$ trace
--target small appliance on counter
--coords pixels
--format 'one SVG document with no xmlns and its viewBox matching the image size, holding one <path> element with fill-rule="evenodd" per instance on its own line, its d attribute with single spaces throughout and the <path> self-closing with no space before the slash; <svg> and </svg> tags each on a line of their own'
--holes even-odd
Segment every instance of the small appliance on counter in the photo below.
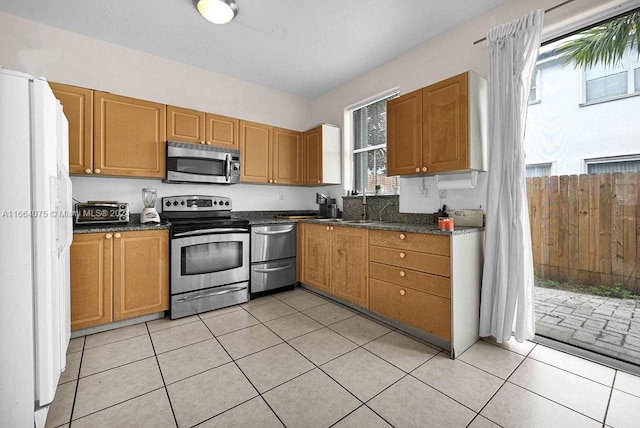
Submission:
<svg viewBox="0 0 640 428">
<path fill-rule="evenodd" d="M 94 224 L 117 223 L 129 223 L 129 203 L 113 201 L 87 201 L 87 202 L 75 204 L 75 223 L 79 225 L 82 224 Z"/>
<path fill-rule="evenodd" d="M 324 194 L 318 192 L 316 195 L 316 202 L 319 206 L 319 216 L 325 218 L 332 218 L 337 217 L 337 211 L 336 200 L 333 198 L 331 198 Z"/>
<path fill-rule="evenodd" d="M 142 197 L 144 208 L 141 213 L 140 219 L 141 223 L 160 223 L 160 217 L 155 207 L 155 203 L 157 198 L 157 189 L 149 188 L 142 188 Z"/>
</svg>

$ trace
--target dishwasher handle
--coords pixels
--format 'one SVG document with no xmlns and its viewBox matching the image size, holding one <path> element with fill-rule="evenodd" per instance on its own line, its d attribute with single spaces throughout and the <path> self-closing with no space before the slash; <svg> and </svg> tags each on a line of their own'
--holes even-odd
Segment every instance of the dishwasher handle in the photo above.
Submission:
<svg viewBox="0 0 640 428">
<path fill-rule="evenodd" d="M 263 235 L 272 235 L 283 234 L 288 233 L 294 230 L 294 226 L 293 225 L 289 227 L 290 228 L 280 230 L 270 231 L 262 231 L 256 230 L 252 231 L 256 234 Z"/>
<path fill-rule="evenodd" d="M 270 273 L 274 272 L 281 271 L 291 268 L 294 264 L 290 264 L 282 266 L 271 268 L 254 268 L 254 272 L 261 273 Z"/>
</svg>

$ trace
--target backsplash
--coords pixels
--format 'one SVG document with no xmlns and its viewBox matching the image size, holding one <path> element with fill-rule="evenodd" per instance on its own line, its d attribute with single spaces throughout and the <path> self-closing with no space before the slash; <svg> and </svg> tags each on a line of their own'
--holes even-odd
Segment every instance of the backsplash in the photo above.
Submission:
<svg viewBox="0 0 640 428">
<path fill-rule="evenodd" d="M 403 213 L 399 212 L 399 195 L 379 195 L 377 196 L 367 196 L 366 201 L 366 206 L 367 218 L 371 220 L 379 220 L 397 222 L 403 222 L 417 224 L 436 224 L 436 214 Z M 342 196 L 343 208 L 343 218 L 351 220 L 356 219 L 362 219 L 363 209 L 362 200 L 362 196 Z"/>
</svg>

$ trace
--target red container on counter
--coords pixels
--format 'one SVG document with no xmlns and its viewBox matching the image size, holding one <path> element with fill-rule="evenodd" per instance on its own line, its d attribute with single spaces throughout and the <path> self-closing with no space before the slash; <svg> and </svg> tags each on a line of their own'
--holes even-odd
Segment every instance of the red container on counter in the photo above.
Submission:
<svg viewBox="0 0 640 428">
<path fill-rule="evenodd" d="M 454 223 L 452 219 L 450 218 L 444 217 L 440 217 L 438 220 L 438 226 L 441 231 L 453 231 L 454 229 Z"/>
</svg>

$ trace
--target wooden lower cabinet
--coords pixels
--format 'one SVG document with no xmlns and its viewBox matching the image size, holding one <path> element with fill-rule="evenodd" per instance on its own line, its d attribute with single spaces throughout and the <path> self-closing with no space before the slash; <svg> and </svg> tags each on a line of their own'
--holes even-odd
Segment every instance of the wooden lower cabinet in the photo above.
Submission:
<svg viewBox="0 0 640 428">
<path fill-rule="evenodd" d="M 71 249 L 71 329 L 75 330 L 99 325 L 115 321 L 163 311 L 169 309 L 169 289 L 168 276 L 169 262 L 167 230 L 75 234 Z"/>
<path fill-rule="evenodd" d="M 369 309 L 381 314 L 440 337 L 447 340 L 451 339 L 451 303 L 449 299 L 371 278 L 369 282 Z"/>
<path fill-rule="evenodd" d="M 303 283 L 340 298 L 363 307 L 368 307 L 368 268 L 367 264 L 368 256 L 368 231 L 364 229 L 310 224 L 301 224 L 299 229 L 302 233 L 301 243 L 302 247 L 300 269 L 300 279 Z"/>
</svg>

